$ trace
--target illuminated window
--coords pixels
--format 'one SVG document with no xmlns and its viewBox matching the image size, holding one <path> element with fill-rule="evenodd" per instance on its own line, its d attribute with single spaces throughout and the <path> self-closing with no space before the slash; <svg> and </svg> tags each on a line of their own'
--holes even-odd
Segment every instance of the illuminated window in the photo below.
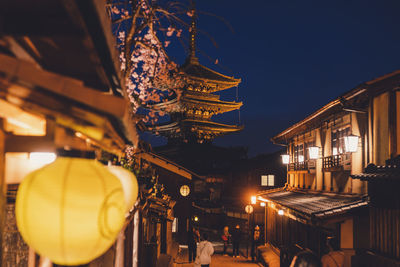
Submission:
<svg viewBox="0 0 400 267">
<path fill-rule="evenodd" d="M 262 175 L 261 178 L 261 186 L 273 186 L 275 185 L 274 181 L 275 179 L 274 175 Z"/>
</svg>

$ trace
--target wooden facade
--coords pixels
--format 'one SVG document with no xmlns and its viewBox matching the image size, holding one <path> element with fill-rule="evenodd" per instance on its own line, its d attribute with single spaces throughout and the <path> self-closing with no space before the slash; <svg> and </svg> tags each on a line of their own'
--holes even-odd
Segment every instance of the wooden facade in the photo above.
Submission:
<svg viewBox="0 0 400 267">
<path fill-rule="evenodd" d="M 290 127 L 271 139 L 275 143 L 287 145 L 287 153 L 290 157 L 287 182 L 283 191 L 304 193 L 306 197 L 317 194 L 329 196 L 330 200 L 325 204 L 329 207 L 334 199 L 331 195 L 364 199 L 362 206 L 352 204 L 348 208 L 342 207 L 342 211 L 320 221 L 307 218 L 307 213 L 314 214 L 311 207 L 307 210 L 298 210 L 298 205 L 277 198 L 269 199 L 272 193 L 264 192 L 260 196 L 280 207 L 284 216 L 279 216 L 269 205 L 267 218 L 268 230 L 268 241 L 279 248 L 295 244 L 313 251 L 322 256 L 326 235 L 335 235 L 340 241 L 341 248 L 346 254 L 345 266 L 396 266 L 399 262 L 399 207 L 392 204 L 398 202 L 399 197 L 392 182 L 400 180 L 400 176 L 387 182 L 359 178 L 368 164 L 384 165 L 386 160 L 399 155 L 398 139 L 400 134 L 398 95 L 397 87 L 400 81 L 400 72 L 397 71 L 365 83 L 344 94 L 303 120 Z M 346 147 L 347 136 L 358 136 L 356 150 L 349 152 Z M 313 159 L 310 154 L 309 147 L 318 147 L 318 155 Z M 362 259 L 369 259 L 370 265 L 364 265 Z M 390 200 L 383 196 L 390 195 Z M 366 202 L 371 207 L 366 208 Z M 323 214 L 329 214 L 329 210 Z"/>
</svg>

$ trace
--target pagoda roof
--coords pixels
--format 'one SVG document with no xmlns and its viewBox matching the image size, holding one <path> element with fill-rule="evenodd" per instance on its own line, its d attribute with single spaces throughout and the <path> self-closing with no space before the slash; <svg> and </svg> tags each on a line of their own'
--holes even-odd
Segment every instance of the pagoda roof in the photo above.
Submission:
<svg viewBox="0 0 400 267">
<path fill-rule="evenodd" d="M 196 57 L 189 57 L 185 63 L 185 64 L 181 66 L 181 70 L 191 79 L 197 81 L 215 84 L 217 86 L 214 91 L 224 90 L 238 85 L 241 81 L 241 79 L 238 79 L 224 75 L 218 72 L 201 65 Z"/>
<path fill-rule="evenodd" d="M 219 132 L 215 134 L 220 134 L 240 131 L 244 128 L 243 126 L 231 125 L 223 124 L 210 121 L 199 120 L 193 119 L 185 119 L 177 123 L 176 121 L 171 123 L 157 125 L 153 127 L 149 127 L 149 131 L 150 130 L 154 132 L 159 132 L 160 134 L 172 131 L 175 131 L 180 128 L 191 128 L 196 127 L 196 130 L 204 131 Z"/>
<path fill-rule="evenodd" d="M 179 111 L 179 105 L 183 105 L 186 103 L 200 106 L 201 107 L 207 106 L 211 106 L 215 107 L 216 106 L 220 108 L 226 112 L 238 109 L 244 104 L 242 102 L 228 101 L 223 101 L 219 100 L 219 96 L 215 95 L 217 96 L 211 98 L 205 97 L 201 95 L 191 94 L 186 94 L 179 100 L 176 98 L 165 102 L 152 105 L 151 106 L 152 109 L 161 110 L 166 109 Z M 176 105 L 176 108 L 170 108 Z"/>
</svg>

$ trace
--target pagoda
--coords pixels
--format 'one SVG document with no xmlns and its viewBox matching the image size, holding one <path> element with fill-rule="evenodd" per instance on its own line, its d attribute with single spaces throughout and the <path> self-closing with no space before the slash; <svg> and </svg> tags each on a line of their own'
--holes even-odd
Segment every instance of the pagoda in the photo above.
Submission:
<svg viewBox="0 0 400 267">
<path fill-rule="evenodd" d="M 165 112 L 170 115 L 170 122 L 148 128 L 155 134 L 163 136 L 168 138 L 169 143 L 202 143 L 206 142 L 210 143 L 216 137 L 242 130 L 243 126 L 223 124 L 212 121 L 212 116 L 239 109 L 242 105 L 242 102 L 230 102 L 220 100 L 220 96 L 213 93 L 231 88 L 237 86 L 242 80 L 221 74 L 200 64 L 196 54 L 196 48 L 195 44 L 196 38 L 196 27 L 195 14 L 191 24 L 190 43 L 190 53 L 184 64 L 179 68 L 185 78 L 185 86 L 180 97 L 158 104 L 152 105 L 152 109 Z"/>
</svg>

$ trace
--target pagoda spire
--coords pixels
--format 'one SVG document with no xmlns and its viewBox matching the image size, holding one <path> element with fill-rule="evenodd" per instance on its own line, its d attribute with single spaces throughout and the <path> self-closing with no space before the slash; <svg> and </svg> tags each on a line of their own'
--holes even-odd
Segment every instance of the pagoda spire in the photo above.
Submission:
<svg viewBox="0 0 400 267">
<path fill-rule="evenodd" d="M 196 56 L 196 44 L 197 24 L 197 13 L 195 7 L 195 1 L 193 0 L 192 3 L 191 13 L 192 15 L 192 20 L 190 28 L 190 47 L 189 62 L 192 64 L 199 64 L 198 59 Z"/>
</svg>

